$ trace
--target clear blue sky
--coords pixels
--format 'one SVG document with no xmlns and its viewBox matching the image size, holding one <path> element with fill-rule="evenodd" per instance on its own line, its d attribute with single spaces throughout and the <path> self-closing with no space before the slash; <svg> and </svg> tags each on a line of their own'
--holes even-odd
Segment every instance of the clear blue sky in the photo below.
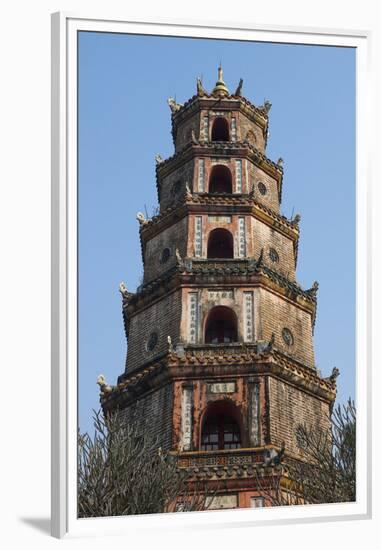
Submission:
<svg viewBox="0 0 381 550">
<path fill-rule="evenodd" d="M 327 377 L 335 365 L 340 369 L 338 401 L 345 402 L 349 396 L 355 397 L 355 50 L 346 48 L 140 36 L 81 32 L 79 38 L 79 418 L 81 431 L 91 430 L 92 409 L 99 409 L 97 375 L 103 373 L 109 383 L 114 384 L 124 369 L 126 346 L 118 285 L 123 279 L 129 290 L 135 291 L 142 273 L 142 265 L 136 212 L 148 210 L 149 216 L 157 204 L 154 155 L 159 152 L 164 158 L 173 154 L 169 108 L 165 100 L 174 95 L 179 103 L 195 94 L 197 76 L 203 76 L 204 86 L 211 91 L 217 78 L 217 68 L 221 59 L 226 84 L 233 92 L 241 76 L 244 80 L 243 93 L 254 104 L 262 104 L 265 97 L 272 102 L 267 156 L 275 161 L 281 156 L 284 160 L 284 179 L 282 213 L 289 217 L 294 212 L 302 215 L 297 277 L 302 287 L 309 288 L 314 280 L 319 280 L 318 306 L 315 333 L 315 351 L 317 367 Z"/>
</svg>

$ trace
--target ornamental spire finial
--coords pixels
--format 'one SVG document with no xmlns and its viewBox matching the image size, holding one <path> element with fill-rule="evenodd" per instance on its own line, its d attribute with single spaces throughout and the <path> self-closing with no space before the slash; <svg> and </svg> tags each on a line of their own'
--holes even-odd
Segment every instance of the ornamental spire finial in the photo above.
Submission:
<svg viewBox="0 0 381 550">
<path fill-rule="evenodd" d="M 223 81 L 223 71 L 221 63 L 221 60 L 218 68 L 218 81 L 224 82 Z"/>
<path fill-rule="evenodd" d="M 214 88 L 212 92 L 213 95 L 217 95 L 221 97 L 223 97 L 229 95 L 229 91 L 223 79 L 223 72 L 221 62 L 220 60 L 220 64 L 218 68 L 218 79 Z"/>
</svg>

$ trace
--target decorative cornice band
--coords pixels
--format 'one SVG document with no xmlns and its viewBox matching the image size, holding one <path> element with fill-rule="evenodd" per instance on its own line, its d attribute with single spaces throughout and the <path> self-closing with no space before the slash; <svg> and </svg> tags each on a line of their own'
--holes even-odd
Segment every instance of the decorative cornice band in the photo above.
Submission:
<svg viewBox="0 0 381 550">
<path fill-rule="evenodd" d="M 307 366 L 275 349 L 269 349 L 269 345 L 260 347 L 258 343 L 249 345 L 243 343 L 228 347 L 201 345 L 186 346 L 179 351 L 174 350 L 167 353 L 128 375 L 123 376 L 117 386 L 109 387 L 107 392 L 102 392 L 100 398 L 103 406 L 113 406 L 112 402 L 118 401 L 122 396 L 129 401 L 135 399 L 149 387 L 148 380 L 152 381 L 153 386 L 176 379 L 205 379 L 210 378 L 209 367 L 222 369 L 221 374 L 228 369 L 230 374 L 234 374 L 246 377 L 254 374 L 261 375 L 274 376 L 314 394 L 326 401 L 333 402 L 336 397 L 336 381 L 329 378 L 322 378 L 315 369 Z"/>
<path fill-rule="evenodd" d="M 140 227 L 140 233 L 141 239 L 145 242 L 189 213 L 196 212 L 204 212 L 207 214 L 215 210 L 231 213 L 229 209 L 234 208 L 241 212 L 251 214 L 257 219 L 265 223 L 272 228 L 276 229 L 296 242 L 299 237 L 299 226 L 258 201 L 249 194 L 243 195 L 216 195 L 204 193 L 201 194 L 192 194 L 184 195 L 181 202 L 174 206 L 168 208 L 163 213 L 143 222 Z"/>
</svg>

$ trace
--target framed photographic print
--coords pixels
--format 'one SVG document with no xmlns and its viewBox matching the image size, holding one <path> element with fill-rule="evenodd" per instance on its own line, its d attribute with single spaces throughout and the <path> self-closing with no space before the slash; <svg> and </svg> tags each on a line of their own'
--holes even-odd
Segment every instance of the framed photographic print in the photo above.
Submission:
<svg viewBox="0 0 381 550">
<path fill-rule="evenodd" d="M 149 526 L 215 526 L 238 522 L 248 525 L 370 517 L 369 433 L 369 186 L 367 172 L 367 93 L 368 33 L 337 30 L 257 27 L 241 24 L 106 20 L 59 13 L 52 16 L 53 164 L 53 367 L 52 390 L 53 442 L 52 531 L 54 535 L 122 532 Z"/>
</svg>

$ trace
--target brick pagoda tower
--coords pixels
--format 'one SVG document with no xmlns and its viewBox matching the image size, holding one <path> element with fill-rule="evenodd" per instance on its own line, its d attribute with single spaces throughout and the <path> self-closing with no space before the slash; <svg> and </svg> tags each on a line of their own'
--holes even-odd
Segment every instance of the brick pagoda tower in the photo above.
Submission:
<svg viewBox="0 0 381 550">
<path fill-rule="evenodd" d="M 156 156 L 157 191 L 161 212 L 150 220 L 138 213 L 144 270 L 143 284 L 131 294 L 122 283 L 123 312 L 128 348 L 125 370 L 114 387 L 101 383 L 101 403 L 105 412 L 120 408 L 126 411 L 126 422 L 137 414 L 143 429 L 155 435 L 163 449 L 180 452 L 179 466 L 188 469 L 191 479 L 206 480 L 219 489 L 213 507 L 248 507 L 266 504 L 257 484 L 256 467 L 281 450 L 286 460 L 300 457 L 295 431 L 300 423 L 330 427 L 327 417 L 335 399 L 336 387 L 334 377 L 322 378 L 314 367 L 313 334 L 316 312 L 317 282 L 308 290 L 303 290 L 294 278 L 297 261 L 300 215 L 290 221 L 280 214 L 283 175 L 282 158 L 275 163 L 266 156 L 270 102 L 258 108 L 241 95 L 242 79 L 233 95 L 229 93 L 220 67 L 217 84 L 209 94 L 197 79 L 197 94 L 184 104 L 168 99 L 172 115 L 172 130 L 175 154 L 166 160 Z"/>
</svg>

